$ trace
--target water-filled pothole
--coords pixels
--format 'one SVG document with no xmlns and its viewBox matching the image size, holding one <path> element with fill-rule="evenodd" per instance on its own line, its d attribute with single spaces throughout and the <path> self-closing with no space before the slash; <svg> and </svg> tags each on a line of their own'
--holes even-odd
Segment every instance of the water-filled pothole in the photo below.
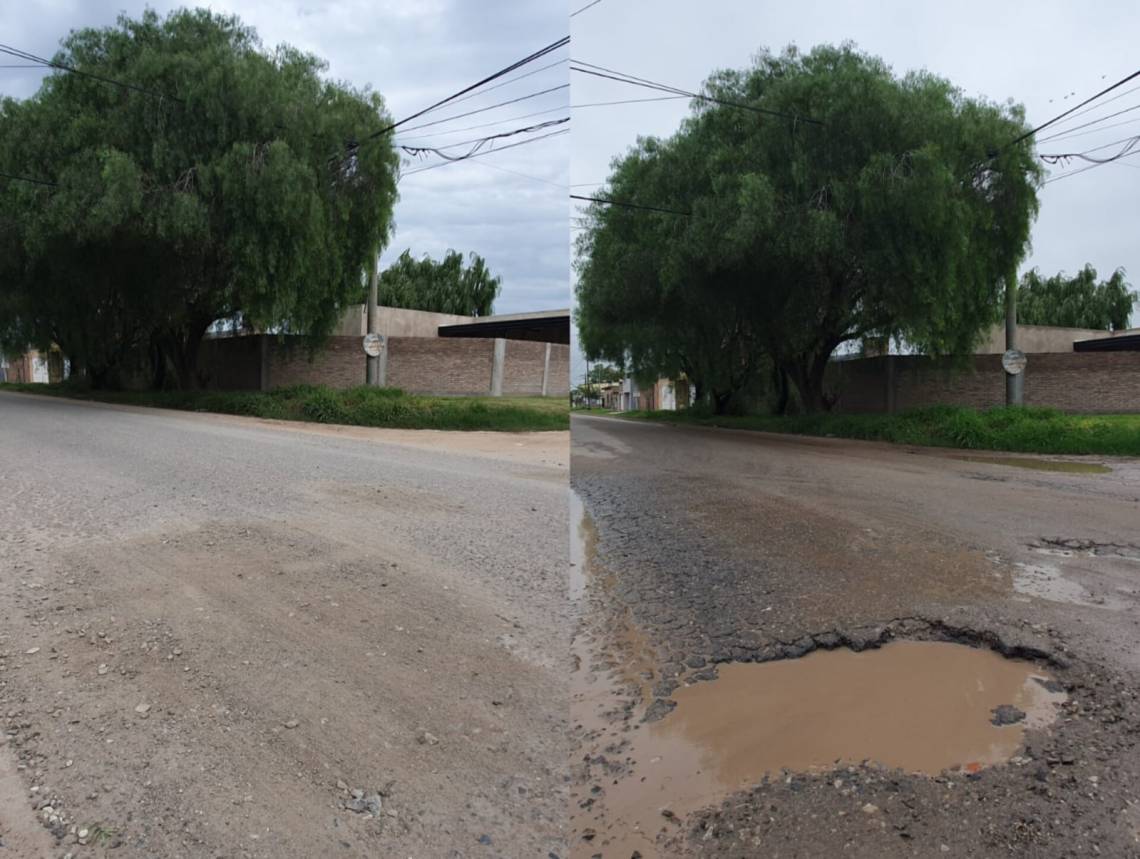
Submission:
<svg viewBox="0 0 1140 859">
<path fill-rule="evenodd" d="M 780 777 L 783 772 L 820 772 L 863 763 L 932 776 L 950 769 L 971 773 L 1009 760 L 1021 750 L 1026 727 L 1044 727 L 1056 717 L 1056 705 L 1066 699 L 1062 688 L 1033 664 L 964 645 L 941 642 L 902 641 L 858 653 L 850 650 L 816 651 L 800 659 L 754 664 L 733 663 L 721 666 L 716 680 L 697 683 L 674 692 L 677 707 L 661 721 L 642 725 L 623 752 L 628 775 L 604 787 L 604 830 L 617 844 L 652 843 L 656 835 L 687 814 L 769 777 Z"/>
</svg>

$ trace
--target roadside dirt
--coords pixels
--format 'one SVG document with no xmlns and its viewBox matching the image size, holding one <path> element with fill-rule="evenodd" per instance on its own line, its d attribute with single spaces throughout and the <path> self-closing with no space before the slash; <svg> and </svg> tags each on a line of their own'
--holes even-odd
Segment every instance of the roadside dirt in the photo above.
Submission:
<svg viewBox="0 0 1140 859">
<path fill-rule="evenodd" d="M 557 444 L 546 440 L 520 453 L 500 437 L 502 459 L 436 448 L 439 458 L 402 458 L 396 445 L 293 444 L 312 435 L 201 416 L 164 416 L 140 425 L 111 410 L 98 410 L 99 426 L 69 423 L 30 458 L 36 467 L 25 472 L 22 461 L 0 461 L 12 498 L 0 542 L 0 732 L 0 857 L 411 857 L 415 859 L 565 855 L 565 546 L 546 532 L 565 520 L 565 467 L 554 466 Z M 57 463 L 74 482 L 42 473 Z"/>
</svg>

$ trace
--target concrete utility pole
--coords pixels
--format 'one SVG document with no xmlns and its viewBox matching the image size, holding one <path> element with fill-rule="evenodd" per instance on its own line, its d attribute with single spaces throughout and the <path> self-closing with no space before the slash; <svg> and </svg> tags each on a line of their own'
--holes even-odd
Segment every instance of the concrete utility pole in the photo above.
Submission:
<svg viewBox="0 0 1140 859">
<path fill-rule="evenodd" d="M 378 322 L 378 279 L 379 251 L 373 254 L 372 265 L 369 280 L 369 293 L 367 307 L 367 334 L 375 334 Z M 380 355 L 366 357 L 366 381 L 368 386 L 376 386 L 380 384 Z"/>
<path fill-rule="evenodd" d="M 1005 338 L 1006 352 L 1003 358 L 1003 365 L 1006 369 L 1005 375 L 1006 387 L 1006 405 L 1024 405 L 1024 357 L 1017 348 L 1017 320 L 1016 305 L 1017 283 L 1016 275 L 1012 274 L 1007 277 L 1005 296 Z M 1016 368 L 1016 372 L 1010 372 L 1011 366 Z M 1020 356 L 1020 366 L 1018 366 L 1018 356 Z"/>
</svg>

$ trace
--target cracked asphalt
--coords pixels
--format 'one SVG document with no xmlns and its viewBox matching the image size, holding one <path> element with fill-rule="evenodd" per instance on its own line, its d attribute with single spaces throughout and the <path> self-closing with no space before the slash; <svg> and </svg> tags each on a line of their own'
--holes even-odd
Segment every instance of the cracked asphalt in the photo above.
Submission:
<svg viewBox="0 0 1140 859">
<path fill-rule="evenodd" d="M 678 686 L 715 679 L 718 664 L 794 658 L 820 648 L 870 649 L 899 638 L 954 641 L 1037 662 L 1062 684 L 1070 696 L 1051 728 L 1029 730 L 1023 752 L 1007 764 L 967 775 L 917 776 L 864 763 L 817 774 L 779 773 L 678 820 L 667 808 L 642 849 L 592 828 L 571 854 L 585 856 L 1031 856 L 1140 855 L 1140 758 L 1135 744 L 1140 717 L 1136 694 L 1140 655 L 1140 461 L 1091 459 L 1108 466 L 1108 473 L 1086 474 L 1022 467 L 1000 456 L 849 441 L 670 426 L 577 415 L 573 418 L 571 478 L 597 533 L 592 539 L 598 571 L 582 604 L 580 636 L 593 650 L 579 661 L 594 675 L 615 674 L 606 730 L 575 712 L 574 795 L 579 809 L 604 807 L 606 795 L 646 763 L 629 759 L 624 736 L 668 715 Z M 622 617 L 646 643 L 633 673 L 620 670 L 629 653 Z"/>
</svg>

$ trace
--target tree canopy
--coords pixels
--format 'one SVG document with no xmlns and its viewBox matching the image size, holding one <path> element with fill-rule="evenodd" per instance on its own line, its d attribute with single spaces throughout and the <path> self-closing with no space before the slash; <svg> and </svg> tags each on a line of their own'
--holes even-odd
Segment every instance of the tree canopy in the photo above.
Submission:
<svg viewBox="0 0 1140 859">
<path fill-rule="evenodd" d="M 593 204 L 587 212 L 588 225 L 577 243 L 579 326 L 583 349 L 594 358 L 630 359 L 635 373 L 688 374 L 700 397 L 720 411 L 769 371 L 792 384 L 804 409 L 825 408 L 824 369 L 836 346 L 860 338 L 898 336 L 932 354 L 969 351 L 1025 252 L 1041 174 L 1028 145 L 1007 145 L 1026 130 L 1021 107 L 967 98 L 947 81 L 922 71 L 897 77 L 882 61 L 846 45 L 759 54 L 749 69 L 716 72 L 701 92 L 720 101 L 696 100 L 678 132 L 668 139 L 645 138 L 617 160 L 601 197 L 637 206 Z"/>
<path fill-rule="evenodd" d="M 381 273 L 378 290 L 380 305 L 468 316 L 486 316 L 492 314 L 494 302 L 501 290 L 501 278 L 490 273 L 483 258 L 471 252 L 468 266 L 459 252 L 450 249 L 441 261 L 425 256 L 416 260 L 408 249 L 404 251 L 395 262 Z"/>
<path fill-rule="evenodd" d="M 1086 264 L 1079 273 L 1071 277 L 1062 272 L 1047 278 L 1042 277 L 1036 268 L 1026 272 L 1020 281 L 1017 297 L 1017 316 L 1020 323 L 1025 324 L 1113 330 L 1127 329 L 1137 294 L 1131 291 L 1122 268 L 1118 268 L 1108 280 L 1098 282 L 1096 269 L 1090 264 Z"/>
<path fill-rule="evenodd" d="M 77 372 L 96 384 L 114 384 L 131 355 L 149 357 L 155 383 L 162 384 L 169 368 L 182 386 L 195 386 L 198 343 L 216 320 L 242 318 L 247 325 L 320 337 L 330 331 L 345 306 L 358 299 L 365 267 L 390 234 L 398 160 L 387 137 L 366 138 L 391 123 L 379 94 L 323 79 L 324 61 L 285 45 L 266 51 L 253 31 L 236 18 L 198 9 L 120 18 L 113 27 L 72 31 L 54 58 L 56 63 L 126 84 L 121 86 L 62 71 L 50 74 L 33 98 L 0 101 L 0 170 L 51 184 L 0 180 L 0 338 L 9 343 L 59 344 Z"/>
</svg>

